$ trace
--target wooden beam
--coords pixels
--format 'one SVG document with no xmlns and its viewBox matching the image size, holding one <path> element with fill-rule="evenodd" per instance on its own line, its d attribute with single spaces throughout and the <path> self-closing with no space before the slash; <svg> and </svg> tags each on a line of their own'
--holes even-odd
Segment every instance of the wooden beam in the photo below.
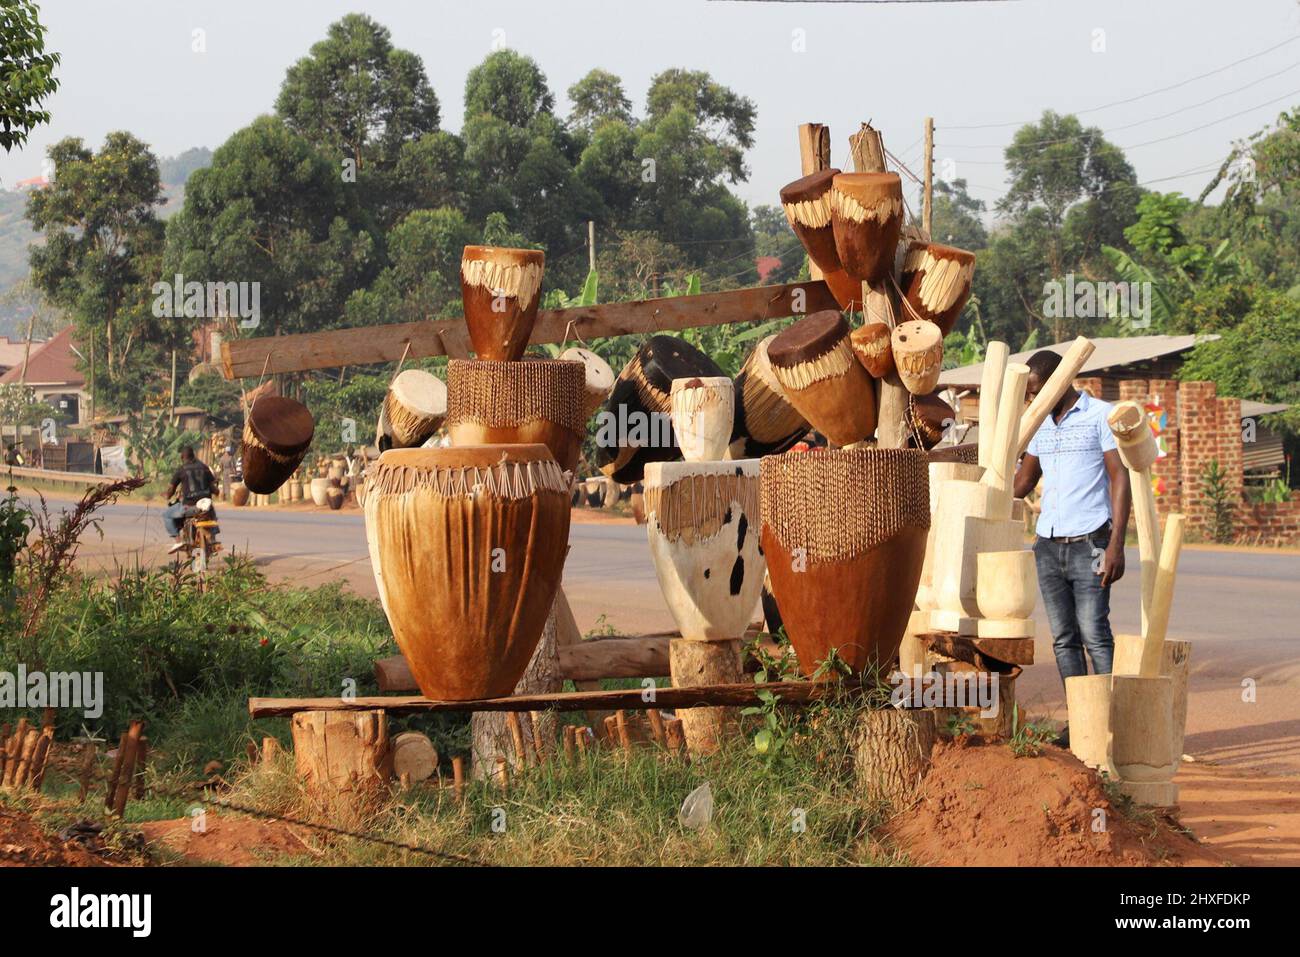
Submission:
<svg viewBox="0 0 1300 957">
<path fill-rule="evenodd" d="M 672 710 L 713 706 L 745 706 L 759 703 L 758 692 L 767 691 L 779 696 L 779 704 L 797 706 L 816 699 L 858 690 L 855 685 L 830 682 L 787 681 L 762 684 L 747 682 L 738 684 L 656 689 L 653 695 L 641 688 L 540 694 L 461 701 L 437 701 L 417 696 L 382 696 L 347 698 L 249 698 L 248 713 L 255 718 L 288 716 L 302 711 L 359 711 L 380 710 L 393 714 L 490 711 L 519 712 L 523 711 L 644 710 L 651 708 Z"/>
<path fill-rule="evenodd" d="M 628 334 L 644 334 L 783 317 L 839 307 L 822 280 L 685 296 L 540 311 L 530 340 L 531 344 L 558 343 L 579 337 L 586 341 Z M 388 362 L 454 353 L 447 342 L 461 342 L 467 331 L 463 318 L 350 328 L 315 333 L 222 341 L 222 369 L 227 379 Z M 802 290 L 802 309 L 794 309 L 793 296 Z"/>
</svg>

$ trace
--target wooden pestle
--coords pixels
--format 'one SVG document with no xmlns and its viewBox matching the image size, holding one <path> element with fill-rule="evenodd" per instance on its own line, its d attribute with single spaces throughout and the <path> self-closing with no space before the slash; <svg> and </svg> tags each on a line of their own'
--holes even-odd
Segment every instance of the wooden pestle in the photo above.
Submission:
<svg viewBox="0 0 1300 957">
<path fill-rule="evenodd" d="M 989 464 L 981 481 L 998 493 L 1000 504 L 996 511 L 996 517 L 1009 519 L 1018 451 L 1019 413 L 1024 404 L 1027 381 L 1030 373 L 1029 367 L 1018 363 L 1009 363 L 1006 367 L 1000 392 L 996 429 L 989 458 Z"/>
<path fill-rule="evenodd" d="M 1060 364 L 1020 417 L 1019 437 L 1017 455 L 1024 452 L 1033 436 L 1047 416 L 1060 400 L 1095 349 L 1095 345 L 1085 337 L 1079 336 L 1064 355 Z"/>
<path fill-rule="evenodd" d="M 990 467 L 994 445 L 994 440 L 997 423 L 997 414 L 1003 379 L 1009 356 L 1009 348 L 1006 343 L 999 341 L 988 342 L 982 373 L 979 400 L 979 427 L 978 464 L 986 470 Z"/>
<path fill-rule="evenodd" d="M 1180 513 L 1170 513 L 1166 520 L 1162 540 L 1147 629 L 1144 636 L 1140 672 L 1141 677 L 1158 677 L 1161 673 L 1163 649 L 1171 607 L 1177 568 L 1184 535 L 1185 517 Z"/>
<path fill-rule="evenodd" d="M 1120 457 L 1129 471 L 1134 514 L 1137 527 L 1141 570 L 1141 619 L 1143 636 L 1147 634 L 1161 546 L 1160 534 L 1150 468 L 1156 459 L 1158 450 L 1145 411 L 1136 401 L 1117 403 L 1108 418 L 1108 424 L 1116 439 Z"/>
</svg>

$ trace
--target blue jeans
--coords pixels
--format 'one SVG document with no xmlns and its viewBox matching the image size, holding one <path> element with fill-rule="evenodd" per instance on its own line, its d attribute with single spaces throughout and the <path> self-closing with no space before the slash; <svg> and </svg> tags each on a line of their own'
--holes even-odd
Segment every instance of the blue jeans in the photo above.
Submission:
<svg viewBox="0 0 1300 957">
<path fill-rule="evenodd" d="M 1114 642 L 1109 619 L 1109 586 L 1101 587 L 1100 559 L 1109 542 L 1110 533 L 1108 524 L 1085 539 L 1067 543 L 1038 538 L 1034 545 L 1039 585 L 1053 636 L 1053 648 L 1061 679 L 1088 674 L 1087 658 L 1091 660 L 1094 674 L 1109 674 L 1112 669 Z"/>
<path fill-rule="evenodd" d="M 180 533 L 184 520 L 187 507 L 182 501 L 168 506 L 163 511 L 162 516 L 168 535 L 174 538 Z"/>
</svg>

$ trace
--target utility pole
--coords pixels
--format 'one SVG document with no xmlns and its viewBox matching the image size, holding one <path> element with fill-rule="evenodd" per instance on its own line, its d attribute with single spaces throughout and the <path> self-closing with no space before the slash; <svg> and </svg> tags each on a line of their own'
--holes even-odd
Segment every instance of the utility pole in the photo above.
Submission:
<svg viewBox="0 0 1300 957">
<path fill-rule="evenodd" d="M 924 172 L 924 186 L 922 224 L 927 236 L 932 238 L 933 176 L 934 130 L 934 122 L 932 117 L 927 117 L 925 121 Z"/>
<path fill-rule="evenodd" d="M 170 420 L 173 425 L 176 420 L 175 410 L 176 400 L 176 384 L 177 362 L 177 354 L 174 347 L 171 354 L 171 371 L 170 394 Z"/>
<path fill-rule="evenodd" d="M 594 272 L 596 268 L 595 233 L 594 221 L 588 220 L 588 227 L 589 265 L 589 271 Z"/>
</svg>

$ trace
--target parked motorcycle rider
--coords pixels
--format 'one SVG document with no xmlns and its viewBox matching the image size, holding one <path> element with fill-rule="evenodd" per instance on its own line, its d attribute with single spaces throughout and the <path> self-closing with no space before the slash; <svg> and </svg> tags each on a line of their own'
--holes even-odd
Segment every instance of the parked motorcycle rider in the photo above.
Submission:
<svg viewBox="0 0 1300 957">
<path fill-rule="evenodd" d="M 199 500 L 212 497 L 215 483 L 213 474 L 207 465 L 197 459 L 193 447 L 186 444 L 181 451 L 181 465 L 173 474 L 166 498 L 170 502 L 180 489 L 180 498 L 163 510 L 163 520 L 169 535 L 178 541 L 169 551 L 174 552 L 183 547 L 180 536 L 187 509 L 194 506 Z"/>
</svg>

